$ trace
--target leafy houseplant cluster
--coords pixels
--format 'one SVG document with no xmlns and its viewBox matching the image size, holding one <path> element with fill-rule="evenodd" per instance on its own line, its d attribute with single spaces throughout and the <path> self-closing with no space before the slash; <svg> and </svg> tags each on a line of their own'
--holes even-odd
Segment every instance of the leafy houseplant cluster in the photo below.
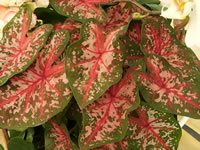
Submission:
<svg viewBox="0 0 200 150">
<path fill-rule="evenodd" d="M 8 149 L 15 149 L 18 145 L 26 149 L 66 150 L 122 150 L 145 149 L 161 149 L 172 150 L 177 149 L 181 134 L 181 129 L 175 117 L 177 115 L 181 115 L 200 119 L 200 62 L 191 49 L 187 48 L 181 40 L 185 31 L 172 28 L 169 21 L 149 11 L 140 4 L 130 0 L 51 0 L 48 8 L 36 10 L 36 15 L 44 20 L 44 24 L 37 24 L 34 30 L 29 30 L 32 12 L 28 5 L 24 5 L 11 21 L 3 28 L 4 35 L 0 42 L 0 127 L 8 129 L 10 140 L 8 144 Z M 45 14 L 48 14 L 45 21 Z"/>
</svg>

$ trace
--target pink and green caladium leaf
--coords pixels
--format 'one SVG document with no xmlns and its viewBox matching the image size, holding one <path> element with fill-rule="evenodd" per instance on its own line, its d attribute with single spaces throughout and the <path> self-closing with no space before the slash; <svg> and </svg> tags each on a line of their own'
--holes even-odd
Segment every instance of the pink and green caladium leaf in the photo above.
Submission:
<svg viewBox="0 0 200 150">
<path fill-rule="evenodd" d="M 132 72 L 136 70 L 136 67 L 130 69 L 126 72 L 121 80 L 117 84 L 110 87 L 108 91 L 103 95 L 83 110 L 83 125 L 82 130 L 79 136 L 79 141 L 80 149 L 83 150 L 94 148 L 102 145 L 111 143 L 119 141 L 123 139 L 126 133 L 128 125 L 128 113 L 133 110 L 137 108 L 139 104 L 139 94 L 138 89 L 135 82 L 131 76 Z"/>
<path fill-rule="evenodd" d="M 53 119 L 52 119 L 46 123 L 45 126 L 45 150 L 78 150 L 78 147 L 71 141 L 69 133 L 64 123 L 60 125 Z"/>
<path fill-rule="evenodd" d="M 81 22 L 79 22 L 70 18 L 67 18 L 64 23 L 57 23 L 54 27 L 54 31 L 56 31 L 62 29 L 67 29 L 70 33 L 70 37 L 69 44 L 70 44 L 79 40 L 80 40 L 80 34 Z"/>
<path fill-rule="evenodd" d="M 108 3 L 112 1 L 113 0 L 50 0 L 50 3 L 53 8 L 60 14 L 74 19 L 79 21 L 83 22 L 87 19 L 88 19 L 92 18 L 97 20 L 101 22 L 105 21 L 106 20 L 106 16 L 104 10 L 102 9 L 100 4 Z"/>
<path fill-rule="evenodd" d="M 70 32 L 75 29 L 77 29 L 81 28 L 81 22 L 79 22 L 70 18 L 67 18 L 63 23 L 59 23 L 55 24 L 54 28 L 54 32 L 55 31 L 63 29 L 66 29 Z"/>
<path fill-rule="evenodd" d="M 107 8 L 106 13 L 108 17 L 107 21 L 106 22 L 102 24 L 104 30 L 108 32 L 113 30 L 114 29 L 120 28 L 122 26 L 126 26 L 124 25 L 128 26 L 130 21 L 131 21 L 131 10 L 130 6 L 126 3 L 120 3 L 114 6 L 111 6 Z"/>
<path fill-rule="evenodd" d="M 200 118 L 200 93 L 199 86 L 196 86 L 196 83 L 188 82 L 184 79 L 182 74 L 181 74 L 180 70 L 174 68 L 169 65 L 167 61 L 159 56 L 155 55 L 149 55 L 146 60 L 146 64 L 148 72 L 147 73 L 139 72 L 134 75 L 137 79 L 137 81 L 139 80 L 138 84 L 140 88 L 141 93 L 146 101 L 152 106 L 157 109 L 162 111 L 181 115 L 188 116 L 194 118 Z"/>
<path fill-rule="evenodd" d="M 121 148 L 124 150 L 133 150 L 131 149 L 138 150 L 150 149 L 169 150 L 173 150 L 177 149 L 179 141 L 180 141 L 181 133 L 181 128 L 178 123 L 173 116 L 173 115 L 161 112 L 154 109 L 150 107 L 146 104 L 142 104 L 139 108 L 129 115 L 129 125 L 126 136 L 121 142 L 123 147 Z M 134 116 L 134 112 L 136 116 L 137 114 L 137 117 Z"/>
<path fill-rule="evenodd" d="M 79 106 L 82 110 L 86 106 L 91 103 L 98 98 L 111 86 L 119 81 L 121 77 L 122 72 L 123 58 L 123 53 L 120 42 L 117 36 L 127 28 L 122 27 L 108 33 L 104 32 L 101 27 L 96 21 L 92 20 L 88 20 L 88 21 L 84 23 L 81 29 L 81 40 L 73 44 L 68 48 L 65 63 L 66 61 L 66 68 L 67 76 L 69 80 L 70 86 L 76 99 Z"/>
<path fill-rule="evenodd" d="M 127 32 L 124 36 L 120 37 L 120 38 L 123 42 L 126 48 L 126 55 L 127 61 L 126 63 L 130 66 L 134 65 L 137 60 L 140 60 L 144 58 L 144 55 L 139 45 L 141 41 L 141 21 L 131 21 Z"/>
<path fill-rule="evenodd" d="M 30 66 L 26 71 L 10 79 L 5 85 L 0 87 L 0 126 L 5 128 L 21 130 L 42 124 L 50 118 L 63 110 L 68 103 L 72 96 L 71 92 L 69 89 L 68 81 L 66 77 L 65 70 L 65 66 L 64 62 L 56 63 L 55 62 L 63 51 L 68 42 L 69 38 L 69 34 L 66 30 L 62 30 L 54 33 L 49 39 L 43 50 L 39 53 L 35 63 Z"/>
<path fill-rule="evenodd" d="M 196 69 L 196 66 L 194 62 L 194 54 L 191 49 L 190 49 L 185 46 L 179 41 L 177 40 L 176 36 L 176 32 L 173 30 L 168 21 L 161 17 L 156 20 L 150 19 L 146 19 L 142 27 L 142 36 L 141 47 L 145 54 L 156 54 L 165 58 L 168 62 L 168 63 L 174 67 L 181 69 L 185 67 L 188 67 L 188 69 L 192 69 L 192 68 Z"/>
<path fill-rule="evenodd" d="M 43 25 L 38 28 L 35 30 L 28 36 L 27 35 L 30 26 L 31 20 L 31 15 L 32 13 L 30 7 L 26 7 L 21 9 L 11 21 L 5 26 L 4 30 L 4 34 L 3 38 L 0 42 L 0 85 L 2 85 L 10 78 L 16 74 L 17 74 L 25 70 L 29 66 L 30 66 L 35 59 L 39 51 L 43 46 L 46 41 L 48 36 L 53 28 L 52 25 Z"/>
</svg>

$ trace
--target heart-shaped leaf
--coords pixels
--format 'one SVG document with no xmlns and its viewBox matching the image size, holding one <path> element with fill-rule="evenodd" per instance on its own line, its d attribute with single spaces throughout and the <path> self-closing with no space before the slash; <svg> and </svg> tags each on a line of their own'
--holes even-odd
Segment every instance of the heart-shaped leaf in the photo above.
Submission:
<svg viewBox="0 0 200 150">
<path fill-rule="evenodd" d="M 141 47 L 146 54 L 156 54 L 161 56 L 165 58 L 168 62 L 168 63 L 174 67 L 178 68 L 182 68 L 187 67 L 190 69 L 194 68 L 196 70 L 196 66 L 193 59 L 194 58 L 194 54 L 190 49 L 185 46 L 179 41 L 177 40 L 176 36 L 176 32 L 173 30 L 168 21 L 161 17 L 155 20 L 151 19 L 146 19 L 142 27 L 142 36 Z"/>
<path fill-rule="evenodd" d="M 108 33 L 104 32 L 99 24 L 92 20 L 88 20 L 90 21 L 85 22 L 81 30 L 81 40 L 73 44 L 68 48 L 66 58 L 67 75 L 71 88 L 79 106 L 81 109 L 91 103 L 96 99 L 102 95 L 110 86 L 116 83 L 120 80 L 122 72 L 123 57 L 122 56 L 123 54 L 120 43 L 118 39 L 118 35 L 126 28 L 122 27 Z"/>
<path fill-rule="evenodd" d="M 54 119 L 51 119 L 47 124 L 46 122 L 45 129 L 45 150 L 78 150 L 78 147 L 71 141 L 70 136 L 66 127 L 64 124 L 59 125 Z"/>
<path fill-rule="evenodd" d="M 140 90 L 144 98 L 149 104 L 157 109 L 167 112 L 183 115 L 188 116 L 195 118 L 200 118 L 200 93 L 199 86 L 196 86 L 196 83 L 187 82 L 180 71 L 170 66 L 165 59 L 155 55 L 151 55 L 146 59 L 146 64 L 148 72 L 146 73 L 138 73 L 134 76 L 139 78 L 138 86 L 139 85 L 140 86 Z"/>
<path fill-rule="evenodd" d="M 53 28 L 52 25 L 43 25 L 38 28 L 34 31 L 28 36 L 27 35 L 30 26 L 31 20 L 31 15 L 32 13 L 30 8 L 28 7 L 24 7 L 26 8 L 21 9 L 11 21 L 5 26 L 4 30 L 4 34 L 3 38 L 0 42 L 0 85 L 2 85 L 10 78 L 16 74 L 17 74 L 25 70 L 34 61 L 39 51 L 43 46 L 46 41 L 48 36 Z"/>
<path fill-rule="evenodd" d="M 120 149 L 124 150 L 137 149 L 137 150 L 152 149 L 173 150 L 177 149 L 179 141 L 180 141 L 181 133 L 181 129 L 178 123 L 172 115 L 157 111 L 145 104 L 143 104 L 134 112 L 136 113 L 138 117 L 133 117 L 133 115 L 129 115 L 129 125 L 127 133 L 127 135 L 121 142 L 122 148 Z"/>
<path fill-rule="evenodd" d="M 19 75 L 12 78 L 7 82 L 4 86 L 0 87 L 0 126 L 5 127 L 11 129 L 15 129 L 22 130 L 28 127 L 36 126 L 45 122 L 50 118 L 59 112 L 63 110 L 68 103 L 72 96 L 70 89 L 69 91 L 68 81 L 66 77 L 65 71 L 65 67 L 64 62 L 53 64 L 62 52 L 66 45 L 69 39 L 69 34 L 65 29 L 60 31 L 56 32 L 52 35 L 44 49 L 40 52 L 34 64 L 28 68 L 28 70 Z"/>
<path fill-rule="evenodd" d="M 128 113 L 136 108 L 139 104 L 139 95 L 138 90 L 134 81 L 131 76 L 132 72 L 138 68 L 136 67 L 127 71 L 121 81 L 115 85 L 114 85 L 103 95 L 90 105 L 83 110 L 83 127 L 79 137 L 79 143 L 81 150 L 93 148 L 106 144 L 116 142 L 120 140 L 125 136 L 128 125 L 127 119 Z"/>
<path fill-rule="evenodd" d="M 105 13 L 101 7 L 101 5 L 99 4 L 108 3 L 112 1 L 113 0 L 50 0 L 50 2 L 53 8 L 60 14 L 74 19 L 80 21 L 84 22 L 87 18 L 88 19 L 92 18 L 97 20 L 101 22 L 105 21 L 106 19 Z"/>
</svg>

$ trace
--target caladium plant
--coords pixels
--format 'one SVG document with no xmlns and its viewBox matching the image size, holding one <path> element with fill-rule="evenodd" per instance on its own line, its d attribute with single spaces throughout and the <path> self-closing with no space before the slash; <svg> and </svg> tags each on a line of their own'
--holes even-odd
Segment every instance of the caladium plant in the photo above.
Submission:
<svg viewBox="0 0 200 150">
<path fill-rule="evenodd" d="M 4 36 L 2 40 L 0 42 L 0 85 L 2 85 L 10 78 L 14 75 L 19 73 L 25 70 L 33 62 L 37 55 L 39 50 L 41 49 L 46 41 L 48 36 L 50 33 L 52 29 L 52 25 L 43 25 L 38 28 L 34 31 L 28 36 L 27 36 L 29 29 L 31 21 L 31 16 L 32 12 L 30 8 L 28 7 L 24 7 L 26 8 L 18 12 L 14 18 L 8 23 L 4 29 Z"/>
<path fill-rule="evenodd" d="M 14 77 L 7 82 L 4 86 L 0 87 L 0 118 L 1 116 L 0 126 L 5 127 L 12 129 L 19 129 L 21 130 L 31 126 L 35 126 L 41 124 L 47 120 L 60 111 L 62 111 L 72 97 L 71 91 L 69 87 L 65 72 L 65 67 L 64 62 L 61 62 L 54 64 L 64 49 L 69 39 L 69 34 L 66 30 L 61 30 L 56 32 L 50 36 L 48 42 L 39 54 L 36 60 L 26 71 L 19 75 Z"/>
<path fill-rule="evenodd" d="M 8 129 L 10 133 L 10 147 L 18 141 L 25 143 L 33 149 L 33 144 L 37 149 L 56 150 L 109 150 L 156 149 L 177 150 L 181 135 L 181 129 L 175 116 L 182 115 L 200 119 L 200 61 L 192 51 L 184 44 L 183 39 L 178 38 L 176 30 L 170 26 L 170 22 L 153 11 L 158 4 L 158 0 L 152 1 L 150 6 L 148 1 L 118 0 L 50 0 L 49 8 L 35 9 L 37 17 L 47 23 L 53 23 L 54 27 L 50 24 L 42 24 L 42 21 L 38 21 L 34 29 L 30 29 L 32 11 L 30 5 L 22 5 L 19 12 L 15 16 L 4 28 L 4 36 L 0 42 L 0 127 Z M 46 19 L 42 12 L 51 12 Z M 182 33 L 184 38 L 184 28 Z"/>
<path fill-rule="evenodd" d="M 80 148 L 83 149 L 93 148 L 108 143 L 112 143 L 117 141 L 123 138 L 126 132 L 128 124 L 127 117 L 128 113 L 135 109 L 139 103 L 139 96 L 138 89 L 135 82 L 131 76 L 132 72 L 136 70 L 138 66 L 132 68 L 127 71 L 119 82 L 111 87 L 106 93 L 99 98 L 93 103 L 84 109 L 83 114 L 83 128 L 79 136 L 80 140 Z"/>
<path fill-rule="evenodd" d="M 128 137 L 127 135 L 121 142 L 120 140 L 121 149 L 150 149 L 154 148 L 159 149 L 167 149 L 165 150 L 177 149 L 178 143 L 179 139 L 180 141 L 181 134 L 179 125 L 173 116 L 170 114 L 163 113 L 151 108 L 146 104 L 140 104 L 142 105 L 135 110 L 135 111 L 130 114 L 129 119 L 129 125 L 127 133 Z"/>
<path fill-rule="evenodd" d="M 58 150 L 56 149 L 63 150 L 78 150 L 78 147 L 71 141 L 70 136 L 64 123 L 60 125 L 53 119 L 50 120 L 50 121 L 46 123 L 45 128 L 45 148 L 49 150 Z"/>
<path fill-rule="evenodd" d="M 150 104 L 158 109 L 163 111 L 168 112 L 190 116 L 196 118 L 200 118 L 200 103 L 199 99 L 200 91 L 199 87 L 194 84 L 191 84 L 191 82 L 187 82 L 183 77 L 179 70 L 170 66 L 166 60 L 156 55 L 149 55 L 146 60 L 146 64 L 148 72 L 139 72 L 135 74 L 139 79 L 139 84 L 138 84 L 142 90 L 141 91 L 142 94 L 146 100 L 150 102 Z"/>
<path fill-rule="evenodd" d="M 106 20 L 106 16 L 104 10 L 102 9 L 100 4 L 108 3 L 112 1 L 113 0 L 50 0 L 51 4 L 55 10 L 59 13 L 68 17 L 72 17 L 74 19 L 79 21 L 83 21 L 83 22 L 87 19 L 93 18 L 98 20 L 99 21 L 104 22 L 102 21 Z"/>
<path fill-rule="evenodd" d="M 125 27 L 123 26 L 119 28 L 109 32 L 103 31 L 101 25 L 96 22 L 97 21 L 92 20 L 88 20 L 83 24 L 81 32 L 81 40 L 74 43 L 70 45 L 67 51 L 66 60 L 66 68 L 67 68 L 66 72 L 69 79 L 70 85 L 77 102 L 82 109 L 89 104 L 99 97 L 112 85 L 120 80 L 122 72 L 123 56 L 123 51 L 121 48 L 120 43 L 118 40 L 119 33 L 123 31 Z M 76 74 L 76 76 L 73 75 Z"/>
</svg>

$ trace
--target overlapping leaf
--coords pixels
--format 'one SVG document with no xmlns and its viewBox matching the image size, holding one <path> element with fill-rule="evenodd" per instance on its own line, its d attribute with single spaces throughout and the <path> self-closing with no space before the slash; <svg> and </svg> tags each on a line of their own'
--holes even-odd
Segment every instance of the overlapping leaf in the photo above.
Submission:
<svg viewBox="0 0 200 150">
<path fill-rule="evenodd" d="M 55 31 L 62 29 L 67 29 L 70 33 L 70 39 L 69 44 L 70 44 L 79 40 L 80 40 L 80 33 L 81 23 L 77 21 L 73 20 L 69 18 L 67 19 L 66 19 L 64 23 L 57 23 L 54 28 L 54 32 Z"/>
<path fill-rule="evenodd" d="M 116 142 L 120 140 L 125 136 L 128 124 L 127 120 L 127 116 L 129 112 L 136 108 L 139 104 L 139 97 L 138 88 L 137 87 L 130 74 L 138 68 L 136 67 L 127 71 L 121 81 L 115 85 L 114 85 L 103 95 L 90 105 L 83 110 L 83 127 L 79 137 L 79 143 L 81 150 L 84 150 L 90 148 L 94 148 L 106 144 Z"/>
<path fill-rule="evenodd" d="M 31 21 L 31 15 L 32 13 L 30 8 L 28 7 L 24 7 L 26 8 L 21 9 L 12 20 L 8 23 L 4 29 L 4 36 L 2 40 L 0 42 L 0 85 L 2 85 L 10 78 L 16 74 L 17 74 L 23 71 L 33 62 L 37 55 L 39 51 L 43 46 L 46 41 L 48 36 L 52 30 L 52 26 L 50 25 L 43 25 L 38 28 L 34 31 L 28 36 L 27 37 L 27 33 L 29 29 Z"/>
<path fill-rule="evenodd" d="M 69 90 L 68 81 L 66 77 L 65 71 L 65 67 L 64 62 L 59 63 L 55 64 L 54 63 L 59 56 L 61 54 L 69 39 L 69 34 L 65 29 L 60 31 L 56 32 L 52 35 L 44 49 L 40 52 L 34 64 L 28 68 L 28 70 L 19 75 L 12 78 L 7 82 L 4 86 L 0 87 L 0 126 L 12 129 L 24 129 L 28 127 L 35 126 L 41 124 L 45 122 L 50 118 L 62 110 L 68 103 L 71 98 L 71 91 Z"/>
<path fill-rule="evenodd" d="M 146 19 L 143 25 L 142 30 L 142 37 L 141 46 L 144 52 L 148 54 L 156 54 L 161 56 L 165 58 L 168 62 L 168 63 L 174 67 L 178 68 L 182 68 L 187 67 L 191 69 L 193 68 L 196 69 L 196 68 L 195 64 L 193 60 L 194 56 L 193 57 L 194 53 L 191 50 L 179 42 L 176 38 L 176 34 L 172 28 L 169 24 L 169 22 L 163 18 L 160 17 L 158 20 L 148 19 Z"/>
<path fill-rule="evenodd" d="M 54 32 L 55 31 L 63 29 L 67 29 L 69 32 L 75 29 L 77 29 L 81 27 L 81 23 L 77 21 L 73 20 L 69 18 L 68 18 L 64 21 L 66 22 L 60 23 L 55 24 L 54 28 Z"/>
<path fill-rule="evenodd" d="M 121 38 L 126 48 L 126 54 L 127 60 L 126 58 L 128 65 L 134 65 L 137 60 L 140 60 L 144 58 L 144 55 L 140 48 L 140 45 L 139 45 L 141 41 L 141 22 L 139 21 L 132 21 L 129 26 L 127 33 L 123 36 Z"/>
<path fill-rule="evenodd" d="M 124 31 L 124 26 L 108 33 L 104 33 L 101 29 L 102 29 L 100 25 L 96 23 L 92 20 L 88 20 L 82 27 L 81 32 L 81 40 L 71 45 L 68 49 L 66 58 L 67 76 L 69 79 L 70 85 L 74 95 L 80 108 L 83 108 L 99 97 L 112 85 L 119 81 L 121 77 L 122 71 L 122 63 L 123 61 L 122 57 L 123 53 L 120 45 L 118 40 L 118 36 L 123 29 Z"/>
<path fill-rule="evenodd" d="M 106 12 L 108 17 L 107 21 L 102 25 L 104 30 L 110 32 L 108 31 L 112 31 L 114 29 L 121 28 L 119 27 L 123 26 L 127 25 L 128 26 L 131 19 L 130 13 L 131 15 L 131 10 L 130 5 L 129 7 L 127 3 L 119 3 L 118 5 L 112 6 L 108 8 Z"/>
<path fill-rule="evenodd" d="M 178 69 L 172 68 L 164 59 L 159 57 L 160 56 L 152 55 L 147 58 L 146 62 L 148 73 L 137 73 L 136 76 L 138 76 L 140 89 L 143 96 L 152 106 L 160 110 L 167 112 L 183 115 L 192 117 L 196 118 L 200 118 L 200 93 L 199 86 L 196 86 L 196 83 L 192 84 L 191 82 L 187 82 L 183 76 Z M 187 74 L 184 75 L 187 76 Z"/>
<path fill-rule="evenodd" d="M 91 18 L 96 19 L 101 22 L 105 21 L 106 19 L 105 13 L 101 7 L 101 5 L 99 4 L 108 3 L 112 1 L 113 0 L 50 0 L 51 5 L 53 6 L 56 11 L 62 15 L 73 18 L 73 19 L 84 22 L 86 19 L 90 19 Z"/>
<path fill-rule="evenodd" d="M 78 150 L 77 146 L 71 141 L 70 136 L 65 125 L 63 124 L 59 125 L 54 119 L 51 119 L 45 126 L 45 150 Z"/>
<path fill-rule="evenodd" d="M 138 150 L 151 149 L 168 150 L 177 149 L 178 145 L 181 135 L 181 129 L 178 123 L 172 115 L 160 112 L 155 110 L 151 108 L 147 105 L 142 104 L 135 112 L 137 113 L 138 117 L 134 117 L 133 115 L 130 115 L 129 120 L 129 127 L 127 133 L 127 135 L 121 142 L 123 146 L 123 150 L 137 149 Z"/>
</svg>

